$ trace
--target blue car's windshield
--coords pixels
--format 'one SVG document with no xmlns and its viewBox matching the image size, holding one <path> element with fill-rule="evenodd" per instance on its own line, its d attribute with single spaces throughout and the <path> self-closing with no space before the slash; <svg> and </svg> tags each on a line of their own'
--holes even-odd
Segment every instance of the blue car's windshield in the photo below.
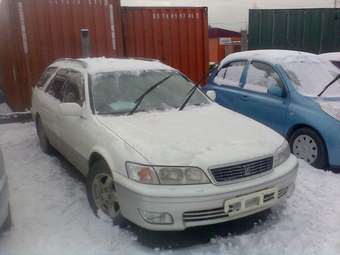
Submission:
<svg viewBox="0 0 340 255">
<path fill-rule="evenodd" d="M 302 94 L 306 96 L 317 96 L 324 88 L 328 84 L 339 74 L 339 69 L 335 67 L 332 63 L 326 60 L 323 60 L 316 56 L 304 56 L 298 58 L 285 61 L 282 65 L 292 83 L 298 91 Z M 336 97 L 340 96 L 340 80 L 337 80 L 322 96 L 329 97 Z"/>
</svg>

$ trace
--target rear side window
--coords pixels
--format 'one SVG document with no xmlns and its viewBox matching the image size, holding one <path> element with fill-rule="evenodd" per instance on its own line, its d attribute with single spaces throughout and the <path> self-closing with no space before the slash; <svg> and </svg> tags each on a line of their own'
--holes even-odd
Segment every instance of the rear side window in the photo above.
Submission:
<svg viewBox="0 0 340 255">
<path fill-rule="evenodd" d="M 55 78 L 51 81 L 47 88 L 46 92 L 52 96 L 60 101 L 62 101 L 64 93 L 64 89 L 66 80 L 64 77 L 57 74 Z"/>
<path fill-rule="evenodd" d="M 41 86 L 42 88 L 45 84 L 52 76 L 56 71 L 57 69 L 57 67 L 50 67 L 46 69 L 37 83 L 36 86 L 41 88 Z"/>
<path fill-rule="evenodd" d="M 68 82 L 65 85 L 65 92 L 63 100 L 63 102 L 68 103 L 76 103 L 82 106 L 84 101 L 84 82 L 83 75 L 79 72 L 73 71 L 71 71 L 67 73 Z"/>
<path fill-rule="evenodd" d="M 227 66 L 221 69 L 218 73 L 214 81 L 218 84 L 221 85 L 235 86 L 239 86 L 244 68 L 247 62 L 243 61 L 236 61 L 238 62 L 233 62 L 231 63 Z"/>
<path fill-rule="evenodd" d="M 275 70 L 270 65 L 263 63 L 253 61 L 250 66 L 247 74 L 246 83 L 244 87 L 244 89 L 262 93 L 267 93 L 267 90 L 272 86 L 278 86 L 282 88 L 283 87 L 282 82 L 279 76 Z"/>
</svg>

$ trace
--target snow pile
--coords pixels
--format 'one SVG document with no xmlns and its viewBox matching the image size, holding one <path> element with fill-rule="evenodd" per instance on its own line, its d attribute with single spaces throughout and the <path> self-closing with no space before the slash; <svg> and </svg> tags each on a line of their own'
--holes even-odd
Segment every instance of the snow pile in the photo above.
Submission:
<svg viewBox="0 0 340 255">
<path fill-rule="evenodd" d="M 79 59 L 86 62 L 88 72 L 92 74 L 108 72 L 121 71 L 129 71 L 133 72 L 134 71 L 159 70 L 172 70 L 174 69 L 156 60 L 149 61 L 137 59 L 130 59 L 108 58 L 102 57 L 100 58 L 91 58 Z"/>
<path fill-rule="evenodd" d="M 0 144 L 4 153 L 10 185 L 12 210 L 14 225 L 11 231 L 0 236 L 0 255 L 107 255 L 123 254 L 134 255 L 159 254 L 184 255 L 223 254 L 238 255 L 242 254 L 261 255 L 284 255 L 319 254 L 332 255 L 340 254 L 340 175 L 316 170 L 301 162 L 301 168 L 298 176 L 296 192 L 285 205 L 275 208 L 265 221 L 252 223 L 249 228 L 242 231 L 234 231 L 245 225 L 243 221 L 190 230 L 183 233 L 151 233 L 147 231 L 136 231 L 133 227 L 122 229 L 112 226 L 109 219 L 102 215 L 98 220 L 92 213 L 87 201 L 84 184 L 70 165 L 58 157 L 43 154 L 39 148 L 33 124 L 22 124 L 0 125 Z M 149 246 L 150 242 L 163 244 L 166 248 L 155 245 Z M 185 248 L 173 248 L 181 243 Z"/>
<path fill-rule="evenodd" d="M 12 112 L 8 105 L 6 103 L 2 103 L 1 105 L 0 103 L 0 115 L 5 115 Z"/>
<path fill-rule="evenodd" d="M 320 55 L 318 55 L 322 58 L 326 60 L 333 61 L 340 61 L 340 52 L 332 52 L 330 53 L 325 53 Z"/>
</svg>

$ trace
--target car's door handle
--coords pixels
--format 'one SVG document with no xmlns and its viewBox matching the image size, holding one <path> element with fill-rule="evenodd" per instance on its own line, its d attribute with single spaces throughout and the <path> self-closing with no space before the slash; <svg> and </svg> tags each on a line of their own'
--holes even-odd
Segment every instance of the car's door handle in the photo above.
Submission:
<svg viewBox="0 0 340 255">
<path fill-rule="evenodd" d="M 241 100 L 244 101 L 248 101 L 249 97 L 248 99 L 248 96 L 244 95 L 242 97 L 241 95 Z"/>
</svg>

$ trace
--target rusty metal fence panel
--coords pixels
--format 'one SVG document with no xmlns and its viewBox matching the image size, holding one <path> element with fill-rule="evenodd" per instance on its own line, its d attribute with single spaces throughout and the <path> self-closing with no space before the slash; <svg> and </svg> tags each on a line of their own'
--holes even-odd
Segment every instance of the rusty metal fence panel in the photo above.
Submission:
<svg viewBox="0 0 340 255">
<path fill-rule="evenodd" d="M 207 8 L 203 7 L 184 8 L 180 7 L 161 8 L 155 7 L 122 7 L 122 14 L 123 32 L 124 38 L 125 56 L 130 57 L 138 57 L 158 59 L 167 64 L 180 70 L 195 82 L 199 82 L 208 71 L 208 21 Z"/>
<path fill-rule="evenodd" d="M 88 29 L 91 37 L 91 56 L 121 57 L 123 53 L 123 44 L 121 27 L 120 0 L 2 0 L 1 5 L 1 15 L 0 35 L 9 30 L 10 34 L 6 36 L 8 43 L 0 42 L 3 47 L 2 52 L 11 52 L 10 56 L 4 56 L 8 63 L 4 66 L 0 65 L 1 73 L 5 73 L 5 78 L 0 78 L 0 82 L 4 88 L 10 106 L 15 110 L 22 110 L 30 106 L 32 86 L 36 83 L 46 66 L 56 59 L 64 57 L 81 57 L 81 46 L 80 29 Z"/>
</svg>

